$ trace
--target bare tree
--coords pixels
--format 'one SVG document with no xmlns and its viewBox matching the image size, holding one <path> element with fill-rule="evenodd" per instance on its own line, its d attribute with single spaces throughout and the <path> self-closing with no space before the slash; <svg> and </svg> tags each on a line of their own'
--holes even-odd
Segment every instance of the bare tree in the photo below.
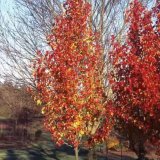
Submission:
<svg viewBox="0 0 160 160">
<path fill-rule="evenodd" d="M 23 85 L 24 86 L 19 86 L 15 85 L 10 81 L 6 80 L 5 82 L 0 84 L 0 100 L 1 104 L 0 107 L 1 107 L 7 112 L 8 118 L 18 119 L 23 109 L 25 108 L 32 111 L 33 114 L 37 112 L 37 108 L 35 103 L 33 99 L 32 99 L 30 94 L 28 93 L 27 92 L 27 87 Z"/>
<path fill-rule="evenodd" d="M 27 82 L 32 83 L 31 75 L 31 71 L 29 65 L 34 57 L 37 50 L 40 49 L 45 49 L 47 46 L 46 36 L 48 35 L 54 22 L 54 17 L 60 13 L 61 9 L 60 2 L 57 1 L 56 3 L 50 1 L 36 0 L 32 1 L 28 0 L 16 0 L 15 2 L 14 15 L 8 14 L 9 19 L 6 20 L 2 12 L 1 15 L 0 38 L 1 36 L 0 43 L 0 51 L 4 54 L 1 54 L 1 63 L 5 69 L 5 73 L 2 74 L 6 77 L 6 70 L 8 70 L 7 74 L 14 80 L 18 81 L 18 83 L 22 83 Z"/>
<path fill-rule="evenodd" d="M 55 17 L 65 11 L 63 5 L 63 0 L 14 0 L 15 4 L 13 9 L 14 13 L 8 13 L 8 17 L 6 20 L 6 14 L 4 15 L 1 11 L 0 19 L 1 23 L 0 28 L 0 50 L 1 54 L 0 59 L 1 66 L 4 68 L 0 75 L 4 77 L 4 76 L 8 76 L 18 83 L 29 83 L 34 86 L 31 75 L 32 71 L 29 66 L 31 62 L 34 57 L 37 50 L 45 50 L 48 46 L 46 37 L 51 31 L 54 24 Z M 85 0 L 92 4 L 92 13 L 90 23 L 91 26 L 94 30 L 99 32 L 101 36 L 101 42 L 103 46 L 104 54 L 104 66 L 103 70 L 105 79 L 107 75 L 110 67 L 108 61 L 107 54 L 110 47 L 110 38 L 111 34 L 115 34 L 120 40 L 125 32 L 126 27 L 124 13 L 128 5 L 131 0 Z M 146 5 L 152 0 L 142 0 Z M 108 83 L 106 80 L 106 87 Z M 109 91 L 108 88 L 105 90 Z"/>
<path fill-rule="evenodd" d="M 27 92 L 26 87 L 27 86 L 17 86 L 13 84 L 10 80 L 8 80 L 3 83 L 0 83 L 0 117 L 7 119 L 10 119 L 11 123 L 12 123 L 10 127 L 9 135 L 11 135 L 23 140 L 29 136 L 28 132 L 31 126 L 29 126 L 30 123 L 28 122 L 33 122 L 35 116 L 38 116 L 38 110 L 33 99 L 32 99 L 30 94 Z"/>
</svg>

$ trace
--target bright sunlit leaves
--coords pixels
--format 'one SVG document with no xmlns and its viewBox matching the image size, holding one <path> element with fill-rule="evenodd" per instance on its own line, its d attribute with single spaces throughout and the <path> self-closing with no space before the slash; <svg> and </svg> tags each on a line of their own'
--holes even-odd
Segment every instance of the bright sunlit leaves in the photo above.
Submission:
<svg viewBox="0 0 160 160">
<path fill-rule="evenodd" d="M 41 100 L 38 99 L 37 102 L 37 106 L 40 106 L 42 104 Z"/>
<path fill-rule="evenodd" d="M 38 53 L 33 65 L 34 71 L 34 77 L 38 94 L 41 100 L 37 100 L 37 105 L 39 105 L 43 102 L 44 106 L 41 113 L 45 116 L 45 126 L 47 130 L 51 132 L 53 140 L 59 145 L 66 143 L 73 145 L 75 147 L 83 143 L 83 135 L 88 143 L 89 144 L 102 141 L 107 137 L 112 125 L 107 103 L 105 101 L 104 96 L 104 92 L 101 74 L 102 66 L 102 48 L 100 44 L 100 38 L 98 34 L 92 30 L 88 24 L 90 20 L 91 5 L 83 0 L 67 0 L 64 6 L 65 10 L 65 14 L 58 16 L 55 21 L 56 21 L 51 33 L 47 38 L 51 50 L 44 53 L 38 52 Z"/>
</svg>

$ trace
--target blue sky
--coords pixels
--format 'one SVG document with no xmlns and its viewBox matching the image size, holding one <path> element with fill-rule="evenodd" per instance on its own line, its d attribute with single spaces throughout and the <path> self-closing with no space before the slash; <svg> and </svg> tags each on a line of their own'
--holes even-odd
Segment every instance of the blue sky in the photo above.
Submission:
<svg viewBox="0 0 160 160">
<path fill-rule="evenodd" d="M 8 14 L 12 15 L 14 17 L 15 12 L 14 14 L 14 8 L 16 8 L 15 4 L 15 0 L 0 0 L 0 10 L 6 22 L 7 20 L 8 22 L 8 26 L 10 23 L 10 18 Z M 150 9 L 152 5 L 153 6 L 156 0 L 150 0 L 150 4 L 148 6 Z M 3 66 L 2 68 L 1 63 L 2 63 L 4 62 L 0 60 L 0 75 L 3 69 Z M 2 57 L 4 58 L 1 52 L 0 55 L 1 53 L 0 58 Z M 1 21 L 1 16 L 0 19 Z M 1 82 L 1 78 L 0 80 Z"/>
<path fill-rule="evenodd" d="M 3 16 L 5 20 L 5 21 L 9 21 L 9 18 L 8 13 L 11 14 L 15 13 L 13 11 L 14 4 L 14 0 L 0 0 L 0 9 L 1 13 Z M 0 75 L 4 70 L 2 69 L 4 69 L 2 65 L 2 62 L 4 66 L 3 60 L 1 61 L 0 59 Z M 0 53 L 1 54 L 0 57 L 0 58 L 4 58 L 5 56 L 4 57 L 3 53 Z M 2 81 L 1 77 L 0 80 L 1 81 Z M 0 18 L 1 20 L 1 15 Z"/>
<path fill-rule="evenodd" d="M 3 13 L 10 12 L 14 11 L 13 10 L 14 4 L 14 0 L 0 0 L 0 8 Z"/>
<path fill-rule="evenodd" d="M 15 4 L 15 0 L 0 0 L 0 11 L 3 17 L 5 22 L 9 22 L 11 17 L 13 17 L 14 13 Z"/>
</svg>

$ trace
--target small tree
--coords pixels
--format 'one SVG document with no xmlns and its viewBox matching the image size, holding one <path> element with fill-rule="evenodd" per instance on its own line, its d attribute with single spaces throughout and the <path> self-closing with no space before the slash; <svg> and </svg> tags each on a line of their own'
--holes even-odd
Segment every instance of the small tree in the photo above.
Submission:
<svg viewBox="0 0 160 160">
<path fill-rule="evenodd" d="M 38 94 L 36 97 L 38 103 L 43 103 L 44 105 L 42 112 L 45 117 L 45 127 L 51 132 L 53 140 L 59 145 L 66 144 L 74 146 L 76 156 L 76 160 L 78 160 L 78 147 L 85 142 L 90 145 L 101 141 L 109 134 L 111 123 L 109 105 L 105 102 L 104 98 L 103 83 L 101 75 L 102 69 L 102 50 L 98 33 L 94 32 L 91 27 L 89 17 L 91 8 L 90 4 L 82 0 L 68 0 L 64 3 L 65 13 L 57 17 L 55 25 L 53 27 L 51 35 L 47 37 L 51 50 L 43 54 L 39 51 L 33 65 L 34 71 L 34 77 Z"/>
<path fill-rule="evenodd" d="M 138 142 L 138 149 L 136 149 L 133 144 L 132 146 L 138 155 L 139 159 L 144 158 L 145 152 L 144 146 L 144 142 L 148 139 L 155 137 L 159 139 L 160 127 L 160 100 L 160 75 L 159 64 L 160 50 L 159 21 L 160 17 L 159 14 L 159 10 L 155 9 L 149 12 L 138 0 L 134 0 L 130 5 L 129 9 L 126 13 L 126 20 L 129 26 L 125 42 L 120 43 L 118 42 L 113 42 L 113 47 L 112 51 L 110 55 L 111 62 L 113 66 L 113 70 L 111 74 L 110 82 L 111 82 L 114 95 L 114 101 L 116 109 L 116 114 L 118 118 L 117 122 L 120 122 L 122 128 L 127 129 L 127 131 L 131 130 L 130 135 L 132 139 L 135 138 L 133 134 L 133 129 L 139 137 Z"/>
</svg>

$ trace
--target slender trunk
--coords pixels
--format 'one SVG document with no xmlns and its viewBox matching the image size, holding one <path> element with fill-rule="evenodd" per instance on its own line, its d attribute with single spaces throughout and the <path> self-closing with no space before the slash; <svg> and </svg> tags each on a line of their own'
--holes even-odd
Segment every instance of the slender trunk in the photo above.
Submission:
<svg viewBox="0 0 160 160">
<path fill-rule="evenodd" d="M 144 145 L 144 141 L 140 141 L 138 147 L 138 160 L 145 160 L 146 158 L 145 157 L 146 153 Z"/>
<path fill-rule="evenodd" d="M 0 125 L 0 136 L 2 136 L 3 132 L 3 128 L 2 130 L 3 126 L 4 125 Z"/>
<path fill-rule="evenodd" d="M 73 150 L 75 150 L 75 160 L 79 160 L 78 153 L 78 147 L 77 147 Z"/>
<path fill-rule="evenodd" d="M 97 160 L 97 158 L 96 153 L 94 148 L 93 148 L 89 150 L 88 159 L 89 160 Z"/>
<path fill-rule="evenodd" d="M 97 157 L 95 147 L 93 150 L 93 160 L 97 160 Z"/>
<path fill-rule="evenodd" d="M 106 149 L 105 147 L 106 151 L 106 155 L 108 158 L 108 144 L 107 139 L 105 145 Z"/>
<path fill-rule="evenodd" d="M 93 160 L 93 151 L 94 150 L 90 149 L 88 155 L 88 160 Z"/>
<path fill-rule="evenodd" d="M 122 141 L 120 140 L 121 152 L 121 160 L 122 160 L 122 150 L 123 146 L 122 145 Z"/>
</svg>

